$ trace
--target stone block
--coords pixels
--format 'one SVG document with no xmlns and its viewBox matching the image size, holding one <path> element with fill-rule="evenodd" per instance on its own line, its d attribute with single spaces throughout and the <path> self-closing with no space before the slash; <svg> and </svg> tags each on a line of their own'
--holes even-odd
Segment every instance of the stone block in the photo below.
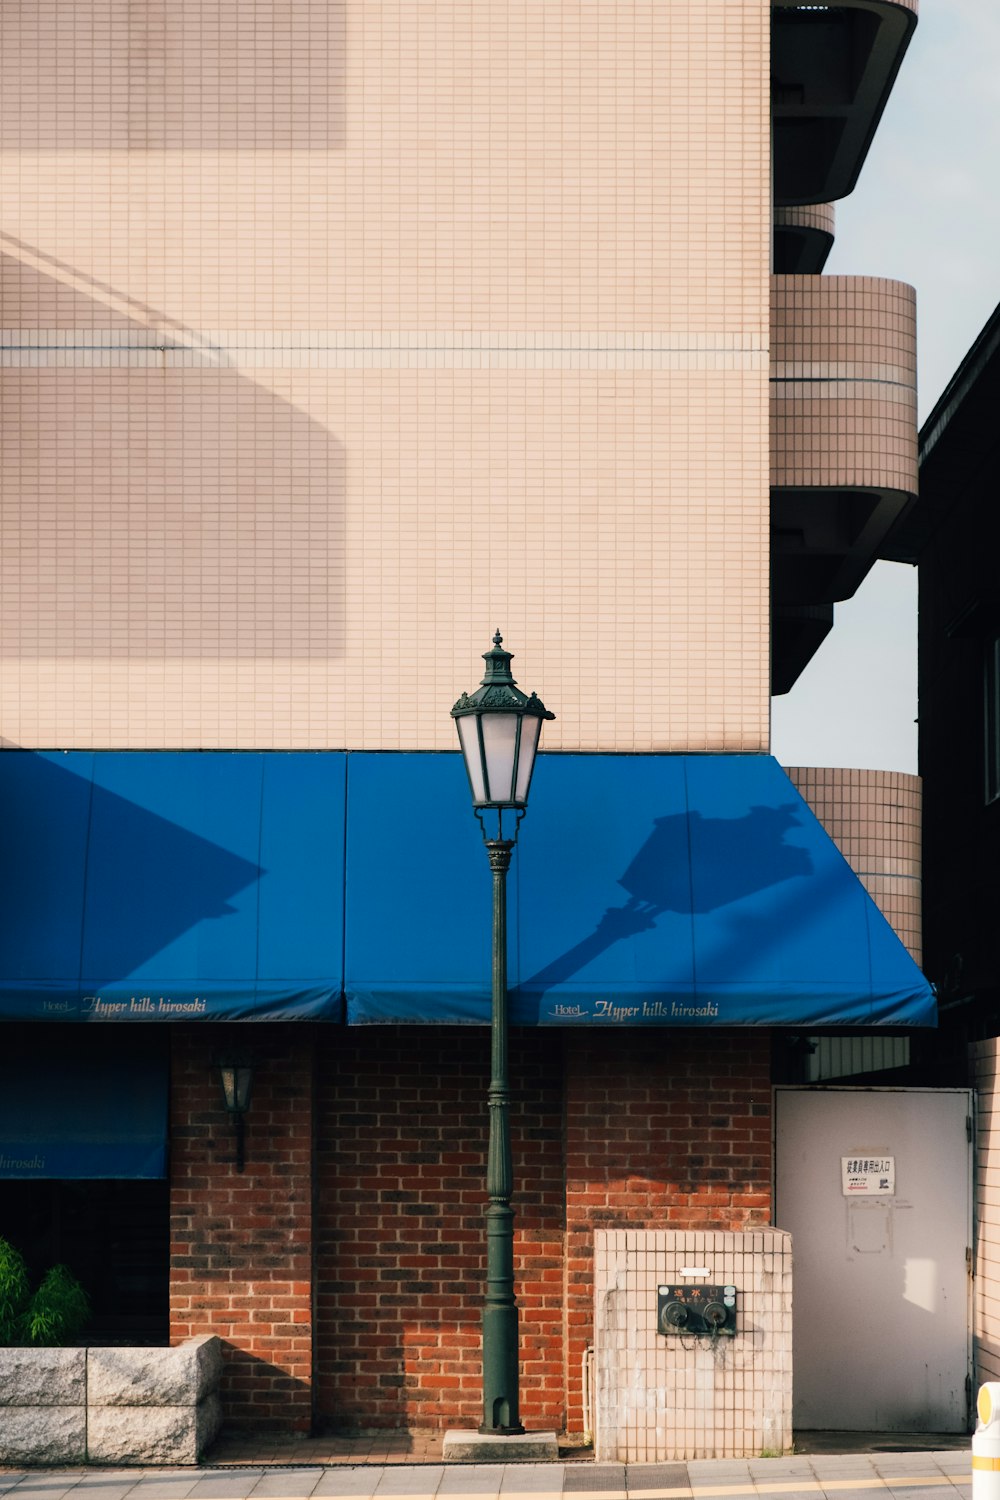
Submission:
<svg viewBox="0 0 1000 1500">
<path fill-rule="evenodd" d="M 444 1435 L 442 1453 L 444 1462 L 500 1464 L 519 1462 L 555 1462 L 558 1458 L 558 1443 L 555 1431 L 542 1431 L 498 1436 L 463 1430 L 449 1430 Z"/>
<path fill-rule="evenodd" d="M 87 1457 L 92 1464 L 194 1464 L 217 1433 L 221 1424 L 221 1402 L 217 1394 L 213 1394 L 197 1405 L 89 1406 L 87 1414 Z"/>
<path fill-rule="evenodd" d="M 213 1391 L 199 1403 L 196 1413 L 196 1435 L 197 1457 L 199 1461 L 205 1451 L 217 1437 L 223 1426 L 223 1407 L 221 1398 L 217 1391 Z"/>
<path fill-rule="evenodd" d="M 82 1463 L 86 1460 L 87 1444 L 86 1407 L 82 1404 L 64 1406 L 54 1405 L 15 1406 L 7 1405 L 0 1409 L 0 1464 L 57 1466 Z"/>
<path fill-rule="evenodd" d="M 221 1339 L 215 1335 L 206 1335 L 189 1341 L 180 1348 L 193 1348 L 197 1371 L 197 1389 L 196 1400 L 200 1402 L 218 1389 L 223 1375 L 224 1362 Z"/>
<path fill-rule="evenodd" d="M 218 1386 L 222 1370 L 221 1342 L 216 1336 L 204 1336 L 171 1348 L 145 1347 L 94 1347 L 89 1350 L 87 1369 L 87 1404 L 98 1407 L 173 1407 L 194 1406 Z"/>
<path fill-rule="evenodd" d="M 82 1348 L 11 1348 L 0 1349 L 0 1408 L 10 1406 L 69 1407 L 86 1404 L 86 1350 Z"/>
</svg>

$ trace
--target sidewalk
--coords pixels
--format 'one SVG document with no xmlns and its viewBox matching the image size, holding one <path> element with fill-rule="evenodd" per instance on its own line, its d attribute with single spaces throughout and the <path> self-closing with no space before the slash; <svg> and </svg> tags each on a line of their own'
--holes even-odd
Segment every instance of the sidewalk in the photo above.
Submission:
<svg viewBox="0 0 1000 1500">
<path fill-rule="evenodd" d="M 890 1500 L 968 1500 L 971 1495 L 970 1450 L 947 1449 L 927 1452 L 794 1455 L 783 1458 L 634 1465 L 562 1462 L 545 1464 L 478 1465 L 354 1462 L 309 1465 L 263 1464 L 128 1470 L 73 1469 L 0 1472 L 0 1500 L 308 1500 L 342 1496 L 346 1500 L 598 1500 L 749 1500 L 758 1496 L 765 1500 L 870 1500 L 881 1491 Z"/>
<path fill-rule="evenodd" d="M 276 1464 L 297 1468 L 356 1464 L 408 1465 L 441 1464 L 443 1433 L 388 1431 L 361 1437 L 329 1435 L 314 1437 L 293 1437 L 278 1434 L 250 1436 L 244 1431 L 229 1429 L 213 1445 L 204 1458 L 205 1466 L 254 1466 Z M 960 1454 L 971 1455 L 971 1436 L 964 1435 L 851 1432 L 795 1432 L 795 1455 L 848 1455 L 957 1450 Z M 560 1444 L 560 1462 L 593 1466 L 593 1448 L 568 1442 Z"/>
</svg>

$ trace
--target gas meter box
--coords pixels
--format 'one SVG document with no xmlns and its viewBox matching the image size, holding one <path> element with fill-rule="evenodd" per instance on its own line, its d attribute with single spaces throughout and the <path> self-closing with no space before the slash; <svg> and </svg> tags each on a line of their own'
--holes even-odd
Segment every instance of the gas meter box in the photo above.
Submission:
<svg viewBox="0 0 1000 1500">
<path fill-rule="evenodd" d="M 736 1315 L 736 1286 L 685 1285 L 676 1286 L 659 1286 L 657 1290 L 657 1330 L 664 1335 L 677 1334 L 691 1336 L 734 1336 L 737 1330 Z"/>
</svg>

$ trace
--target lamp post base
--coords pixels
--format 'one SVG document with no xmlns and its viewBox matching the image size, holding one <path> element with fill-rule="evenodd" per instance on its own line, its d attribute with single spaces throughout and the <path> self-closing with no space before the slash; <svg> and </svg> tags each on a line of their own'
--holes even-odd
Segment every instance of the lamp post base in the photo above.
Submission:
<svg viewBox="0 0 1000 1500">
<path fill-rule="evenodd" d="M 442 1452 L 443 1462 L 476 1463 L 553 1462 L 558 1460 L 559 1453 L 557 1436 L 554 1431 L 512 1433 L 508 1435 L 458 1430 L 448 1430 L 444 1435 Z"/>
</svg>

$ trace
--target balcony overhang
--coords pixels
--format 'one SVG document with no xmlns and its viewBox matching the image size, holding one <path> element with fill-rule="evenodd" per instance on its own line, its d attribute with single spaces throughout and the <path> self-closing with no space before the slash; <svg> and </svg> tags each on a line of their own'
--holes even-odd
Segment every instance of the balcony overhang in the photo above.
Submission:
<svg viewBox="0 0 1000 1500">
<path fill-rule="evenodd" d="M 904 491 L 866 489 L 772 490 L 771 501 L 772 595 L 778 605 L 834 604 L 852 597 L 882 550 L 890 530 L 912 497 Z"/>
<path fill-rule="evenodd" d="M 789 692 L 833 626 L 835 603 L 851 598 L 885 548 L 886 537 L 913 499 L 910 493 L 892 490 L 844 489 L 775 490 L 771 491 L 771 694 L 776 696 Z"/>
<path fill-rule="evenodd" d="M 773 269 L 776 274 L 818 274 L 822 271 L 833 245 L 835 232 L 835 210 L 832 204 L 822 204 L 779 208 L 775 210 L 773 230 Z"/>
<path fill-rule="evenodd" d="M 802 4 L 792 0 L 772 0 L 771 81 L 775 203 L 779 206 L 814 204 L 840 199 L 853 191 L 917 20 L 917 0 L 842 0 L 836 4 Z"/>
<path fill-rule="evenodd" d="M 784 606 L 772 600 L 771 633 L 771 694 L 777 697 L 790 691 L 833 627 L 833 605 L 801 606 Z"/>
</svg>

